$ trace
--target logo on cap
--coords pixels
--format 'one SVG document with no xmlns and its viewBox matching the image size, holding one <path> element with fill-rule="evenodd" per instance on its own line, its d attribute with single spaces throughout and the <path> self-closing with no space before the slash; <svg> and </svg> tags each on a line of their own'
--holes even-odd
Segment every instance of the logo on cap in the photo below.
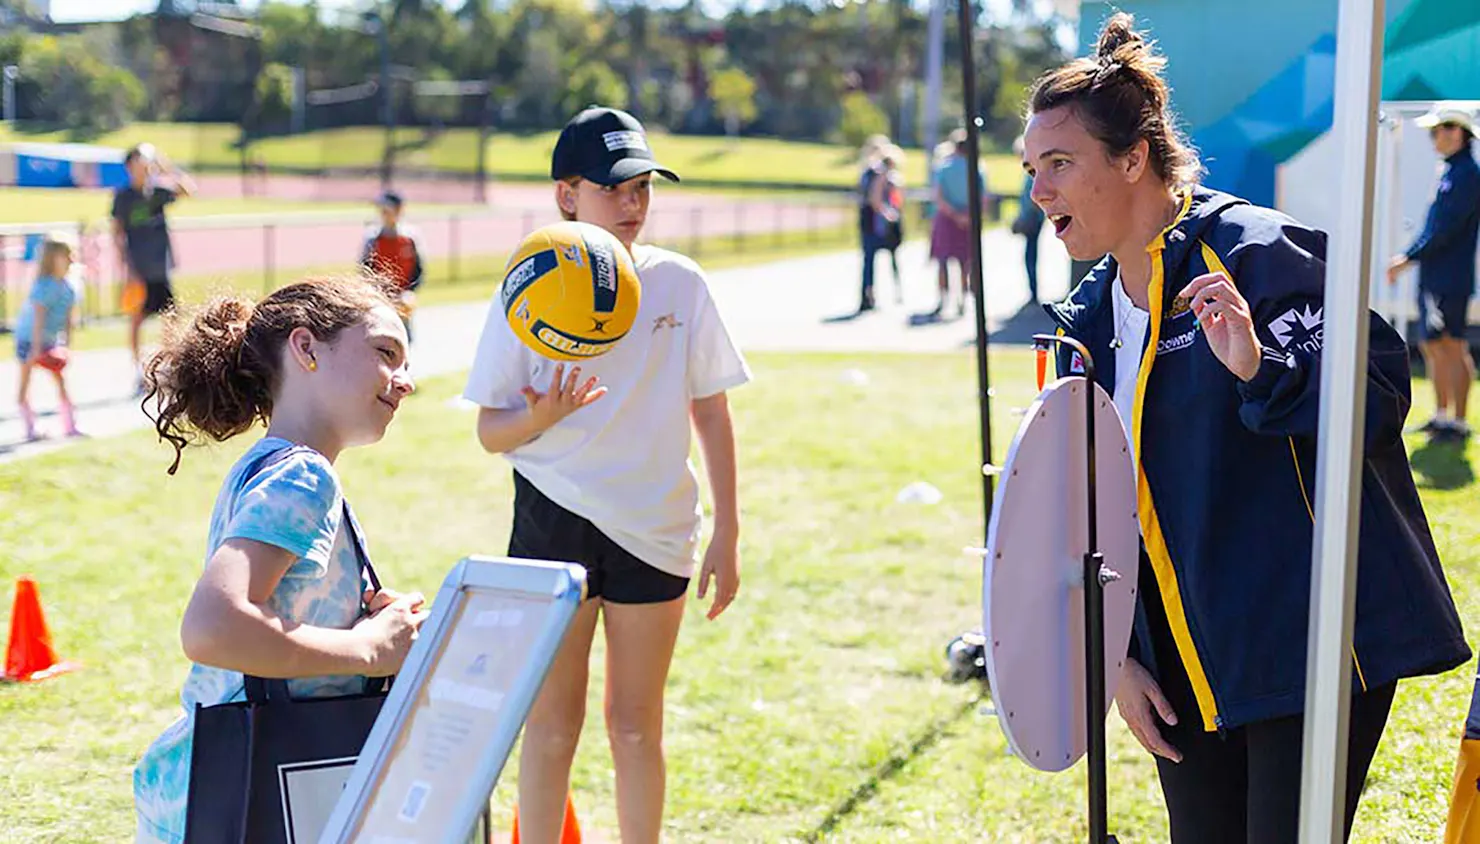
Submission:
<svg viewBox="0 0 1480 844">
<path fill-rule="evenodd" d="M 607 150 L 614 151 L 621 149 L 636 149 L 646 151 L 648 148 L 644 136 L 639 132 L 628 130 L 622 130 L 603 133 L 602 138 Z"/>
</svg>

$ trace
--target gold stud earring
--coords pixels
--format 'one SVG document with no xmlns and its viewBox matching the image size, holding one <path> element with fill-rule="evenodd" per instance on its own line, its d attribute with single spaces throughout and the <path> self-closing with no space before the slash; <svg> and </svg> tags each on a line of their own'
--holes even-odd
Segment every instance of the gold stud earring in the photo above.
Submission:
<svg viewBox="0 0 1480 844">
<path fill-rule="evenodd" d="M 316 358 L 310 356 L 308 367 L 309 372 L 315 372 L 317 369 L 317 363 Z"/>
</svg>

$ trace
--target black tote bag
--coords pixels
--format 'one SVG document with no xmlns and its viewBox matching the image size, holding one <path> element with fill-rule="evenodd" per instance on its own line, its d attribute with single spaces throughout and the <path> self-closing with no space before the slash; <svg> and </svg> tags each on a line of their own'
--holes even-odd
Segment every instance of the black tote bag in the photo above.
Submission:
<svg viewBox="0 0 1480 844">
<path fill-rule="evenodd" d="M 316 841 L 385 701 L 384 691 L 348 696 L 289 700 L 285 682 L 250 679 L 247 700 L 197 709 L 192 754 L 185 840 L 190 844 L 311 844 Z"/>
<path fill-rule="evenodd" d="M 383 705 L 390 683 L 388 678 L 367 679 L 363 694 L 292 700 L 284 680 L 267 680 L 249 675 L 244 677 L 246 700 L 196 708 L 189 779 L 185 839 L 188 844 L 300 844 L 316 842 Z M 361 569 L 377 592 L 381 586 L 365 550 L 359 528 L 346 501 L 343 514 Z M 248 475 L 280 460 L 296 449 L 289 448 L 267 455 Z"/>
</svg>

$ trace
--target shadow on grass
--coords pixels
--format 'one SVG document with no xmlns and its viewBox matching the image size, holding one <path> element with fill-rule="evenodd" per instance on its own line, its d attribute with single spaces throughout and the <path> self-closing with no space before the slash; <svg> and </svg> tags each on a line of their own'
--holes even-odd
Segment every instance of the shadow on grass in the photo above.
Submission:
<svg viewBox="0 0 1480 844">
<path fill-rule="evenodd" d="M 989 335 L 989 342 L 996 344 L 1031 345 L 1033 335 L 1043 333 L 1052 334 L 1057 326 L 1038 303 L 1030 301 L 1024 303 L 1012 317 L 998 325 Z"/>
<path fill-rule="evenodd" d="M 1431 440 L 1412 452 L 1409 462 L 1416 473 L 1419 488 L 1450 490 L 1466 487 L 1474 483 L 1475 473 L 1466 456 L 1466 442 L 1437 442 Z"/>
<path fill-rule="evenodd" d="M 110 407 L 125 404 L 134 397 L 130 394 L 74 402 L 74 408 L 78 410 L 86 410 Z M 36 419 L 41 420 L 53 418 L 59 418 L 59 411 L 55 406 L 36 411 Z M 0 422 L 11 421 L 19 418 L 19 409 L 0 413 Z"/>
<path fill-rule="evenodd" d="M 949 728 L 971 713 L 989 697 L 983 685 L 983 691 L 966 701 L 956 709 L 917 734 L 906 749 L 892 755 L 882 763 L 842 801 L 836 805 L 818 825 L 800 836 L 804 842 L 818 842 L 830 835 L 837 827 L 862 805 L 873 799 L 881 786 L 896 776 L 908 765 L 935 745 Z"/>
<path fill-rule="evenodd" d="M 736 152 L 737 147 L 732 144 L 727 144 L 711 148 L 691 160 L 696 165 L 705 165 L 714 164 L 729 157 Z"/>
</svg>

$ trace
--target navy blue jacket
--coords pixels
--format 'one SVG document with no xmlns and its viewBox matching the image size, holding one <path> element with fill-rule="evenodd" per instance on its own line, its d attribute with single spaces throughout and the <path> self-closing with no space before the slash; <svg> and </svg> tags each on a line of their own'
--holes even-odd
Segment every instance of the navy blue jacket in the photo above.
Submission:
<svg viewBox="0 0 1480 844">
<path fill-rule="evenodd" d="M 1326 236 L 1286 216 L 1232 196 L 1199 188 L 1189 195 L 1177 220 L 1149 246 L 1153 268 L 1149 299 L 1153 309 L 1139 375 L 1131 433 L 1138 458 L 1138 507 L 1143 543 L 1181 660 L 1192 683 L 1204 727 L 1211 732 L 1303 711 L 1312 552 Z M 1366 405 L 1353 684 L 1361 689 L 1457 667 L 1470 656 L 1410 470 L 1400 433 L 1410 404 L 1407 350 L 1394 330 L 1373 314 Z M 1255 377 L 1244 384 L 1216 359 L 1180 292 L 1195 276 L 1223 271 L 1249 302 L 1264 356 Z M 1111 288 L 1117 267 L 1107 256 L 1062 303 L 1045 306 L 1064 332 L 1086 345 L 1096 364 L 1096 379 L 1111 394 L 1115 383 Z M 1132 655 L 1151 653 L 1143 612 L 1139 612 Z M 1074 355 L 1061 346 L 1057 365 L 1062 376 L 1075 371 Z"/>
<path fill-rule="evenodd" d="M 1419 284 L 1421 289 L 1437 294 L 1470 296 L 1474 294 L 1476 281 L 1477 237 L 1480 233 L 1480 170 L 1467 145 L 1448 159 L 1434 199 L 1429 209 L 1424 229 L 1406 253 L 1411 260 L 1419 262 Z"/>
</svg>

